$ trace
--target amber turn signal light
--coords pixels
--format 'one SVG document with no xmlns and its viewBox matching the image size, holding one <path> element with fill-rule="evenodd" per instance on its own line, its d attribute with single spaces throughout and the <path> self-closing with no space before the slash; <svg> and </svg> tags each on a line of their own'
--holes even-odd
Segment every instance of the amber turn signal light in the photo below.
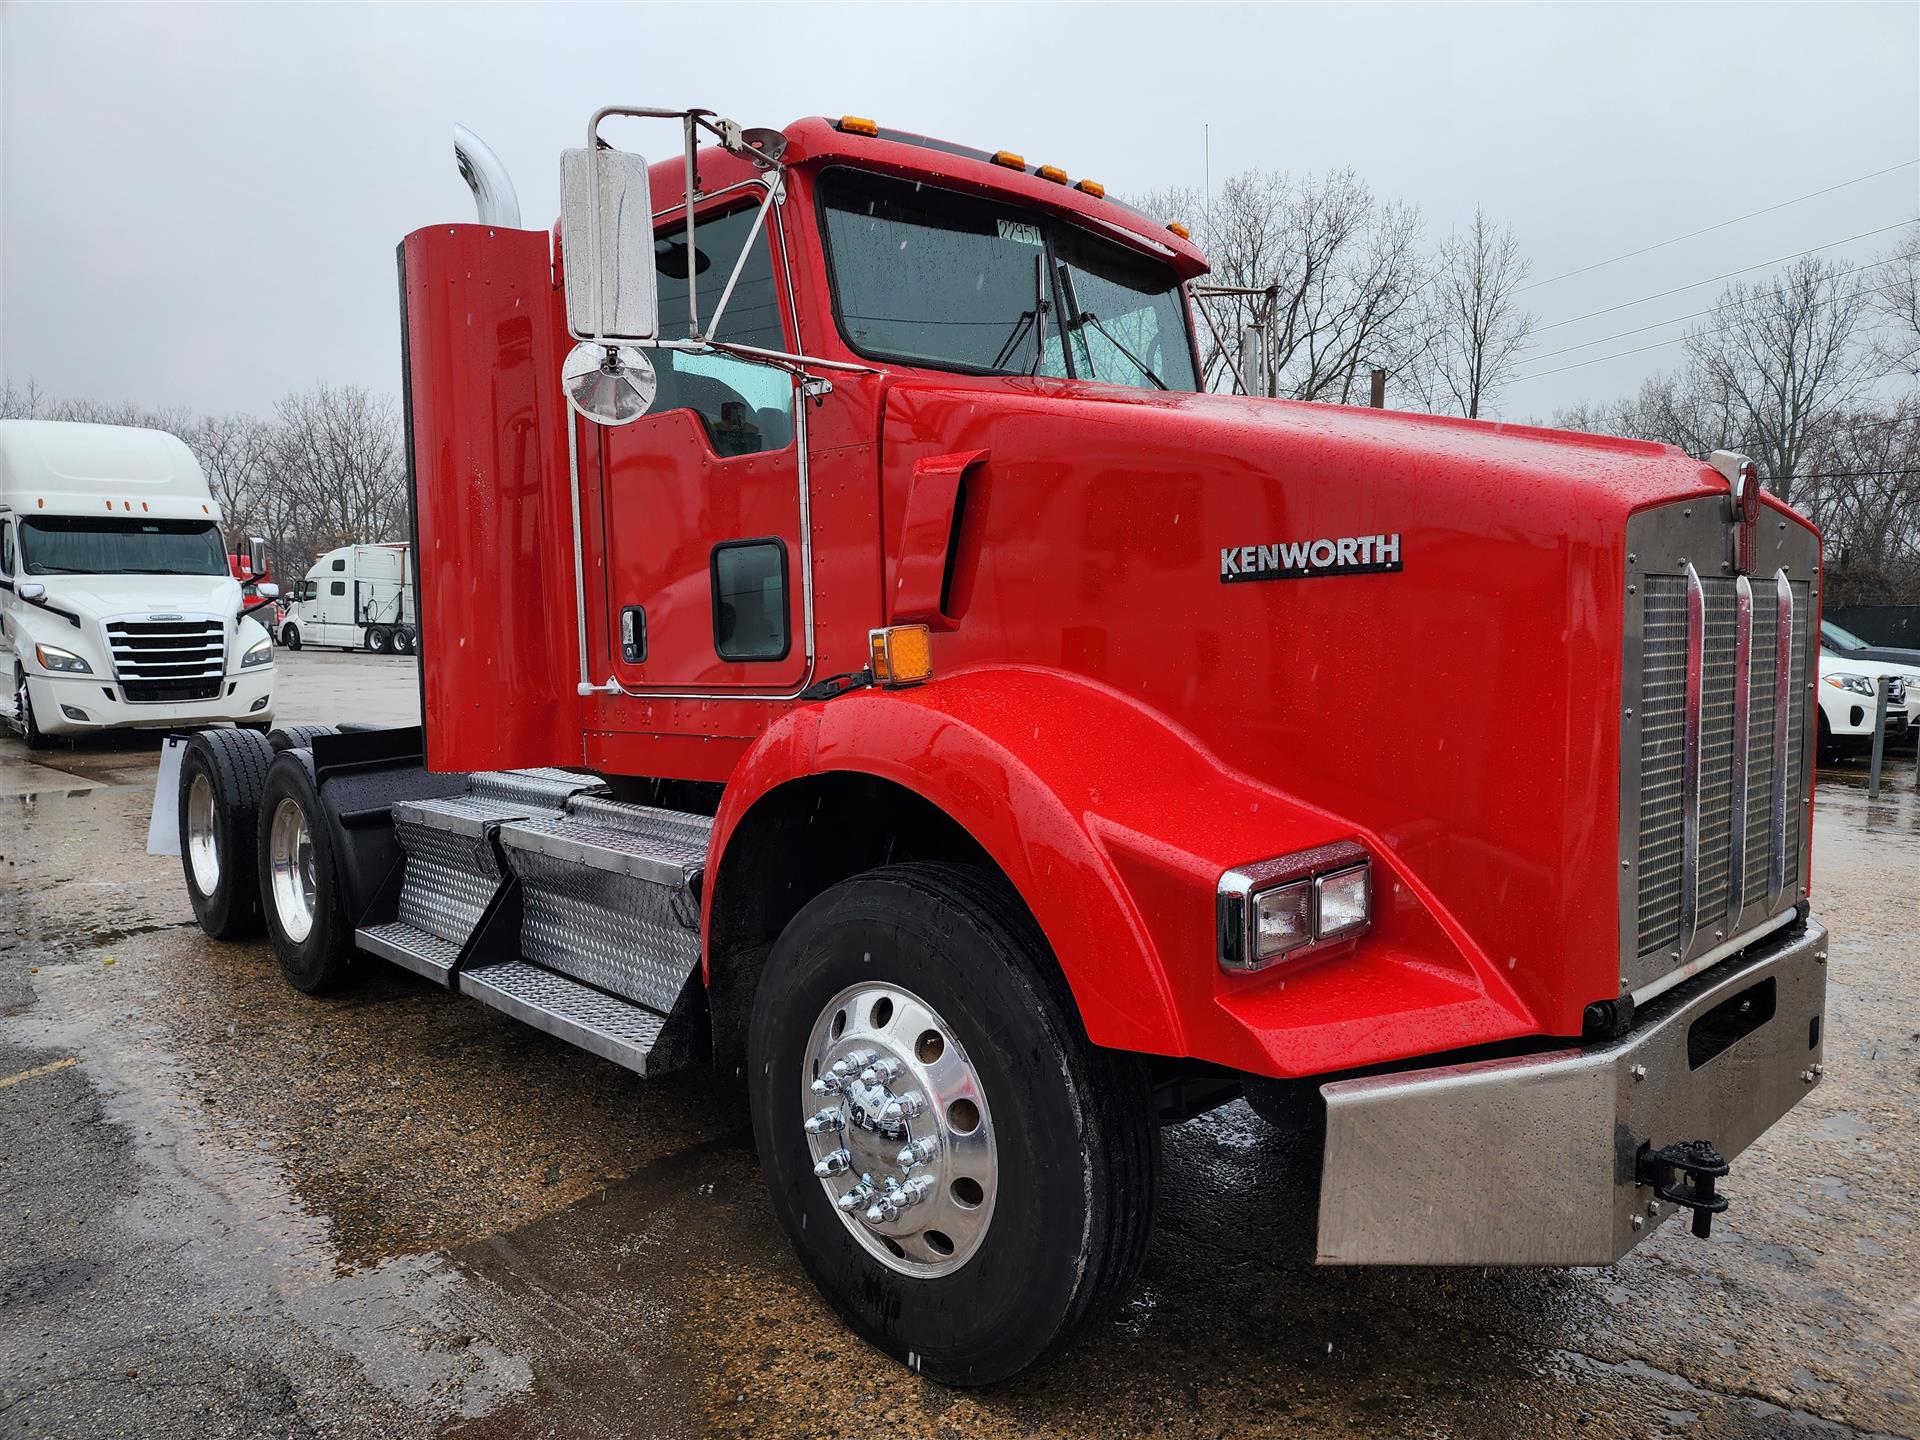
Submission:
<svg viewBox="0 0 1920 1440">
<path fill-rule="evenodd" d="M 930 632 L 925 625 L 898 625 L 869 631 L 870 661 L 875 685 L 887 688 L 897 688 L 922 683 L 932 676 Z"/>
</svg>

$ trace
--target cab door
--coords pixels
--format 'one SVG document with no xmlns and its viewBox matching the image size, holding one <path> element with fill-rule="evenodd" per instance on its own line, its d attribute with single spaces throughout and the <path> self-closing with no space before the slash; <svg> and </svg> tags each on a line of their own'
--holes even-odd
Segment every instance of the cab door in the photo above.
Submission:
<svg viewBox="0 0 1920 1440">
<path fill-rule="evenodd" d="M 796 386 L 788 370 L 727 355 L 648 349 L 658 381 L 655 401 L 644 418 L 623 427 L 599 429 L 599 515 L 604 557 L 599 674 L 612 673 L 626 690 L 724 695 L 783 691 L 798 687 L 806 671 L 807 639 L 803 634 L 805 570 L 799 497 L 801 469 L 795 434 Z M 719 340 L 790 353 L 784 295 L 775 278 L 775 240 L 753 227 L 762 192 L 754 185 L 696 212 L 694 252 L 687 250 L 684 221 L 656 231 L 662 339 L 683 338 L 687 332 L 687 276 L 695 275 L 703 325 Z M 716 329 L 711 312 L 750 237 L 752 249 Z"/>
</svg>

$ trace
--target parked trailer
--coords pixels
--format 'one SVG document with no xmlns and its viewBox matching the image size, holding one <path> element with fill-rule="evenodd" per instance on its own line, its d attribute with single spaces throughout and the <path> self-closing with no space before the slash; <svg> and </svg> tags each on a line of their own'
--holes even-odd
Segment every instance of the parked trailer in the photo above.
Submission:
<svg viewBox="0 0 1920 1440">
<path fill-rule="evenodd" d="M 402 542 L 345 546 L 326 552 L 310 569 L 278 624 L 278 641 L 291 650 L 314 645 L 410 655 L 416 646 L 417 625 L 410 545 Z"/>
<path fill-rule="evenodd" d="M 1826 934 L 1808 912 L 1819 537 L 1736 456 L 1520 427 L 1200 393 L 1186 286 L 1207 268 L 1188 238 L 1056 170 L 845 119 L 750 131 L 703 111 L 602 111 L 564 162 L 560 227 L 521 229 L 510 182 L 482 145 L 460 142 L 482 223 L 422 228 L 401 245 L 408 422 L 423 628 L 421 729 L 194 736 L 177 787 L 187 885 L 210 935 L 267 932 L 288 981 L 321 992 L 385 959 L 646 1076 L 697 1064 L 745 1084 L 773 1207 L 818 1288 L 859 1334 L 942 1383 L 981 1384 L 1020 1372 L 1126 1293 L 1145 1253 L 1161 1156 L 1156 1127 L 1242 1095 L 1274 1123 L 1319 1137 L 1318 1259 L 1329 1264 L 1608 1265 L 1682 1208 L 1705 1236 L 1731 1162 L 1822 1077 Z M 600 139 L 610 114 L 668 121 L 688 152 L 656 167 Z"/>
</svg>

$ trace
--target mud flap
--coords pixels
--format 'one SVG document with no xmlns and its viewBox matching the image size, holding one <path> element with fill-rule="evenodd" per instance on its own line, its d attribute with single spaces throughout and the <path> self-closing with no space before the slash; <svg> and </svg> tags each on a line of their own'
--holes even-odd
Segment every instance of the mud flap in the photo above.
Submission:
<svg viewBox="0 0 1920 1440">
<path fill-rule="evenodd" d="M 180 735 L 167 735 L 162 749 L 147 837 L 147 854 L 179 856 L 181 852 L 179 832 L 179 788 L 181 767 L 188 739 Z"/>
</svg>

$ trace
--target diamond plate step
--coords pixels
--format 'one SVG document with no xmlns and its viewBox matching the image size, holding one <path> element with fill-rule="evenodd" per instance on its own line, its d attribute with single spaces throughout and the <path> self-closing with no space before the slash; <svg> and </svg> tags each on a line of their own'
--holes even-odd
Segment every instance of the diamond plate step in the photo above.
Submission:
<svg viewBox="0 0 1920 1440">
<path fill-rule="evenodd" d="M 666 1023 L 661 1015 L 534 964 L 511 962 L 463 972 L 459 979 L 459 990 L 528 1024 L 644 1076 L 650 1073 L 649 1064 Z M 651 1074 L 676 1066 L 654 1063 Z"/>
<path fill-rule="evenodd" d="M 442 985 L 446 984 L 462 946 L 402 921 L 396 921 L 357 930 L 355 938 L 358 948 L 378 956 Z"/>
<path fill-rule="evenodd" d="M 703 868 L 712 822 L 707 817 L 576 796 L 563 817 L 504 823 L 497 834 L 507 862 L 521 883 L 521 953 L 525 959 L 668 1015 L 674 1012 L 700 958 L 699 909 L 695 887 Z"/>
</svg>

